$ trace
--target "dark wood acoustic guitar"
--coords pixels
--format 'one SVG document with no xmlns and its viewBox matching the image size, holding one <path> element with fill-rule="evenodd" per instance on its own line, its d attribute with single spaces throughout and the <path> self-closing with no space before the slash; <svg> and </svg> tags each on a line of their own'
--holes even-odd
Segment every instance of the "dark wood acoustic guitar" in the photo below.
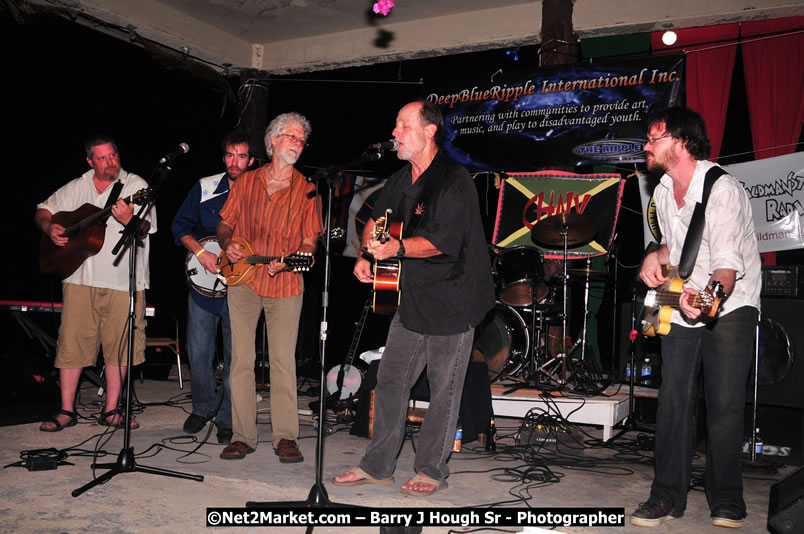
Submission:
<svg viewBox="0 0 804 534">
<path fill-rule="evenodd" d="M 399 260 L 390 258 L 383 260 L 375 260 L 374 265 L 373 295 L 374 299 L 372 308 L 375 313 L 387 315 L 392 315 L 399 306 L 401 295 L 400 288 L 401 264 Z M 383 243 L 387 242 L 390 238 L 401 239 L 402 235 L 403 222 L 390 220 L 391 211 L 389 208 L 385 214 L 377 219 L 373 231 L 373 238 Z"/>
<path fill-rule="evenodd" d="M 111 215 L 113 206 L 102 208 L 87 203 L 73 211 L 67 212 L 58 212 L 52 216 L 52 223 L 61 225 L 66 229 L 63 235 L 70 240 L 63 246 L 59 246 L 53 243 L 48 234 L 43 232 L 40 243 L 40 271 L 47 274 L 52 274 L 63 279 L 74 273 L 86 259 L 98 253 L 104 244 L 107 218 Z M 124 202 L 142 204 L 147 198 L 149 189 L 143 189 L 124 199 Z"/>
</svg>

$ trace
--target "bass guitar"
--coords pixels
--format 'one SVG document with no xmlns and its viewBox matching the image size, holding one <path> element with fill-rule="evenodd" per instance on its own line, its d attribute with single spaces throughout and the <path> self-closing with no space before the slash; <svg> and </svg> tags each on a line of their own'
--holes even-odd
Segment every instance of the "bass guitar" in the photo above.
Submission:
<svg viewBox="0 0 804 534">
<path fill-rule="evenodd" d="M 400 289 L 401 263 L 398 259 L 374 260 L 373 297 L 373 311 L 379 314 L 392 315 L 399 306 L 401 295 Z M 373 238 L 383 243 L 387 242 L 390 238 L 401 239 L 403 223 L 399 221 L 390 221 L 391 210 L 387 209 L 385 214 L 377 219 L 373 231 Z"/>
<path fill-rule="evenodd" d="M 673 309 L 680 309 L 678 303 L 685 281 L 678 276 L 677 267 L 663 266 L 663 275 L 669 278 L 662 286 L 651 289 L 644 285 L 643 290 L 638 292 L 635 298 L 641 309 L 638 322 L 644 335 L 652 337 L 659 335 L 666 335 L 671 330 L 671 318 Z M 717 315 L 720 304 L 725 295 L 722 284 L 714 280 L 711 285 L 690 298 L 690 304 L 694 307 L 701 310 L 702 315 L 711 319 Z"/>
<path fill-rule="evenodd" d="M 188 281 L 192 289 L 205 296 L 215 298 L 225 297 L 226 293 L 226 287 L 218 275 L 218 273 L 211 273 L 203 266 L 198 258 L 192 252 L 188 252 L 185 262 L 185 273 Z M 208 236 L 199 240 L 199 242 L 205 250 L 216 255 L 220 255 L 221 249 L 216 236 Z"/>
<path fill-rule="evenodd" d="M 86 259 L 97 254 L 104 244 L 106 227 L 106 221 L 112 212 L 112 205 L 102 209 L 88 203 L 72 211 L 58 212 L 51 217 L 52 224 L 58 224 L 66 228 L 63 235 L 70 240 L 63 246 L 59 246 L 53 243 L 48 234 L 43 233 L 40 242 L 40 259 L 39 263 L 40 271 L 47 274 L 53 274 L 61 279 L 68 277 L 76 271 Z M 147 200 L 149 189 L 143 189 L 123 200 L 129 204 L 133 203 L 140 204 Z"/>
<path fill-rule="evenodd" d="M 359 320 L 356 326 L 347 355 L 343 363 L 332 367 L 326 375 L 326 386 L 328 394 L 327 407 L 336 412 L 343 411 L 355 397 L 362 383 L 363 371 L 353 365 L 354 360 L 365 323 L 372 304 L 372 296 L 368 295 Z"/>
<path fill-rule="evenodd" d="M 252 247 L 246 240 L 240 237 L 234 237 L 232 242 L 240 244 L 242 250 L 247 256 L 233 263 L 228 260 L 225 251 L 221 251 L 218 258 L 219 275 L 224 284 L 228 286 L 238 286 L 247 282 L 259 265 L 267 264 L 275 260 L 286 264 L 290 270 L 295 272 L 308 271 L 314 263 L 314 258 L 312 254 L 299 252 L 285 256 L 263 256 L 255 255 Z"/>
</svg>

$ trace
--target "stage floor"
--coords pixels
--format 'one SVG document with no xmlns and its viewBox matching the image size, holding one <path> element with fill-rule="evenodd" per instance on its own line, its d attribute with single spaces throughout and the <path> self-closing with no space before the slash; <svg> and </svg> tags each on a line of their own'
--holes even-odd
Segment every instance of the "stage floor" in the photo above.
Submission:
<svg viewBox="0 0 804 534">
<path fill-rule="evenodd" d="M 95 387 L 88 383 L 81 391 L 80 424 L 58 433 L 41 433 L 37 423 L 0 427 L 0 461 L 4 466 L 19 461 L 21 451 L 46 448 L 69 449 L 74 453 L 66 460 L 74 464 L 47 471 L 30 471 L 19 466 L 0 470 L 0 509 L 4 515 L 0 532 L 204 532 L 206 507 L 242 507 L 248 501 L 305 500 L 316 479 L 314 422 L 310 416 L 301 416 L 301 448 L 306 460 L 299 464 L 280 464 L 272 451 L 268 392 L 258 405 L 260 441 L 257 451 L 241 461 L 219 460 L 221 446 L 205 431 L 189 437 L 180 430 L 189 406 L 189 380 L 181 391 L 177 382 L 148 380 L 136 384 L 136 396 L 145 409 L 136 416 L 142 427 L 130 434 L 138 464 L 203 476 L 202 482 L 138 472 L 121 474 L 75 498 L 70 493 L 93 479 L 93 451 L 101 451 L 101 462 L 114 462 L 123 444 L 122 431 L 99 439 L 104 429 L 91 420 L 101 404 Z M 349 428 L 329 413 L 325 425 L 323 480 L 330 501 L 376 508 L 478 507 L 500 509 L 504 507 L 622 507 L 626 515 L 648 497 L 652 474 L 652 435 L 633 432 L 604 443 L 603 423 L 568 425 L 574 440 L 540 440 L 522 427 L 526 407 L 536 401 L 524 390 L 513 397 L 494 400 L 498 438 L 497 452 L 486 452 L 482 444 L 468 443 L 450 458 L 449 488 L 428 499 L 400 495 L 399 486 L 413 474 L 413 447 L 408 439 L 401 448 L 394 484 L 346 488 L 334 486 L 329 479 L 357 464 L 369 440 L 350 435 Z M 743 532 L 765 532 L 770 485 L 795 470 L 789 466 L 776 473 L 756 468 L 745 471 L 745 493 L 749 514 Z M 694 488 L 684 518 L 664 524 L 656 532 L 697 533 L 724 532 L 711 524 L 704 494 Z M 624 527 L 602 529 L 578 527 L 557 528 L 554 532 L 576 533 L 613 532 L 646 532 L 627 523 Z M 315 532 L 379 532 L 377 527 L 355 528 L 315 527 Z M 462 528 L 424 527 L 424 533 L 461 532 Z M 617 396 L 604 402 L 616 407 L 616 417 L 620 417 L 622 400 Z M 273 532 L 304 532 L 304 527 L 274 527 Z M 215 532 L 249 532 L 255 529 L 215 528 Z M 695 476 L 700 476 L 703 457 L 695 457 Z M 300 397 L 299 407 L 306 409 L 311 398 Z M 504 527 L 501 531 L 522 532 L 524 527 Z M 299 391 L 309 392 L 311 385 L 303 382 Z M 502 414 L 509 403 L 511 416 Z"/>
</svg>

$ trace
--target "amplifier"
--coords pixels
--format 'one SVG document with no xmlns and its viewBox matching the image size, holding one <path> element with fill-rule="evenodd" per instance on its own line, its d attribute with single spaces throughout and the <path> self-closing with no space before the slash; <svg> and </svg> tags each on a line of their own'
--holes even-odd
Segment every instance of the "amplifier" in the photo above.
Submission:
<svg viewBox="0 0 804 534">
<path fill-rule="evenodd" d="M 763 266 L 761 273 L 761 296 L 799 297 L 799 265 L 794 266 Z"/>
</svg>

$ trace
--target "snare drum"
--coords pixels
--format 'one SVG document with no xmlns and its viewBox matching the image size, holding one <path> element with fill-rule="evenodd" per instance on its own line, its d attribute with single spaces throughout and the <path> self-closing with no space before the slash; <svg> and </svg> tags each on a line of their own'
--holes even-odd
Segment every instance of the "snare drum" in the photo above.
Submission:
<svg viewBox="0 0 804 534">
<path fill-rule="evenodd" d="M 530 335 L 526 323 L 520 314 L 510 306 L 497 302 L 496 306 L 491 310 L 480 324 L 476 327 L 472 352 L 472 361 L 487 363 L 490 382 L 515 374 L 522 367 L 528 356 L 530 348 Z"/>
<path fill-rule="evenodd" d="M 494 262 L 494 268 L 500 288 L 499 293 L 499 301 L 507 305 L 517 307 L 533 305 L 534 299 L 538 303 L 548 296 L 549 290 L 545 284 L 541 253 L 534 248 L 523 246 L 508 248 L 498 255 Z"/>
</svg>

